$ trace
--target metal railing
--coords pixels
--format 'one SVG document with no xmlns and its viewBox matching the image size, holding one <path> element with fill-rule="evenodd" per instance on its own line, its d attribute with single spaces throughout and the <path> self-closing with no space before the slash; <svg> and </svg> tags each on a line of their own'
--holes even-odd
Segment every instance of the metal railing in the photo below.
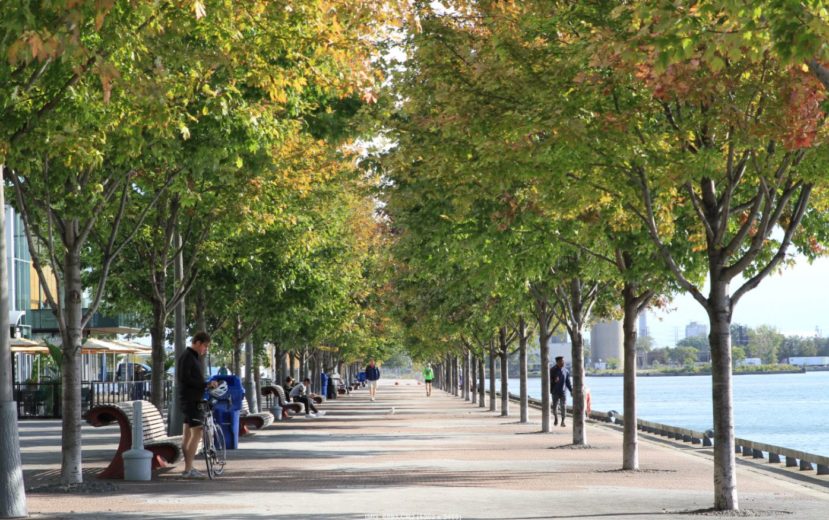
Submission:
<svg viewBox="0 0 829 520">
<path fill-rule="evenodd" d="M 817 475 L 829 475 L 829 457 L 735 437 L 735 452 L 754 459 L 766 459 L 771 464 L 781 464 L 781 457 L 785 458 L 785 467 L 797 467 L 802 471 L 809 471 L 816 470 Z M 647 433 L 706 447 L 713 446 L 713 431 L 701 432 L 684 428 L 638 419 L 637 424 L 637 429 Z M 596 421 L 624 425 L 624 416 L 614 411 L 605 412 L 593 410 L 588 417 Z M 535 408 L 541 409 L 541 401 L 530 397 L 527 402 Z M 521 396 L 509 393 L 510 400 L 518 402 Z M 568 411 L 572 413 L 572 406 L 567 406 Z M 499 397 L 501 392 L 495 392 Z"/>
<path fill-rule="evenodd" d="M 14 383 L 14 395 L 17 402 L 18 419 L 24 419 L 47 418 L 54 419 L 62 417 L 61 394 L 61 382 L 49 382 L 47 383 Z M 82 383 L 81 390 L 81 409 L 82 413 L 97 405 L 108 404 L 141 399 L 147 400 L 151 399 L 151 381 L 87 381 Z M 162 409 L 167 410 L 172 390 L 172 381 L 164 381 L 162 404 Z"/>
</svg>

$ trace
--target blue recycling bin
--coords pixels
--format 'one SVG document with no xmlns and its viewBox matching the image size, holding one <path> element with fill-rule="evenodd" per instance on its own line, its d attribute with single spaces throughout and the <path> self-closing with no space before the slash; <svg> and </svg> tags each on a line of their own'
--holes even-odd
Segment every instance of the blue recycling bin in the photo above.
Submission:
<svg viewBox="0 0 829 520">
<path fill-rule="evenodd" d="M 360 371 L 362 372 L 358 372 L 357 377 L 359 383 L 364 384 L 365 384 L 367 380 L 366 373 L 365 371 Z"/>
<path fill-rule="evenodd" d="M 328 393 L 329 375 L 324 372 L 322 372 L 320 378 L 321 376 L 321 394 L 322 396 L 327 398 Z"/>
<path fill-rule="evenodd" d="M 228 386 L 228 393 L 225 399 L 218 400 L 214 405 L 213 410 L 214 420 L 222 429 L 225 439 L 225 445 L 227 449 L 238 449 L 239 425 L 240 412 L 242 408 L 242 399 L 244 399 L 245 391 L 238 376 L 232 375 L 217 375 L 210 378 L 210 381 L 225 381 Z"/>
</svg>

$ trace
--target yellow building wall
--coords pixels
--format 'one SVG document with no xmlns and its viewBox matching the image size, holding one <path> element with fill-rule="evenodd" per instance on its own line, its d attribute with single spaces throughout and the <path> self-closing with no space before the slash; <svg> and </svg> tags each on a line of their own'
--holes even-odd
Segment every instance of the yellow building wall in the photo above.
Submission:
<svg viewBox="0 0 829 520">
<path fill-rule="evenodd" d="M 36 269 L 32 265 L 30 268 L 30 309 L 39 309 L 48 307 L 48 302 L 45 291 L 42 289 Z M 43 270 L 44 274 L 49 281 L 48 286 L 54 297 L 58 298 L 58 286 L 57 279 L 53 272 L 49 266 L 43 266 Z"/>
</svg>

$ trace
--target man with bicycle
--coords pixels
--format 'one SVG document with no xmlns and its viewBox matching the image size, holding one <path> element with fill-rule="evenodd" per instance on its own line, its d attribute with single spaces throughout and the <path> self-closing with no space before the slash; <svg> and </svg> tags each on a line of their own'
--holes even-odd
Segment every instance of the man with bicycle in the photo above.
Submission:
<svg viewBox="0 0 829 520">
<path fill-rule="evenodd" d="M 192 467 L 198 446 L 202 437 L 203 417 L 199 405 L 202 400 L 206 389 L 215 387 L 218 383 L 213 381 L 207 384 L 200 358 L 206 354 L 211 338 L 206 332 L 198 332 L 193 336 L 191 344 L 177 360 L 176 377 L 184 424 L 183 431 L 182 449 L 185 463 L 185 467 L 182 476 L 186 478 L 203 479 L 206 475 Z"/>
</svg>

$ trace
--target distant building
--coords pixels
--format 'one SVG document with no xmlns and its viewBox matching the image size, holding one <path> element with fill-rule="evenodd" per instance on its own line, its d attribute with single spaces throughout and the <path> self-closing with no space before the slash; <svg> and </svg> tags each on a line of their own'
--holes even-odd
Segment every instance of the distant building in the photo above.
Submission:
<svg viewBox="0 0 829 520">
<path fill-rule="evenodd" d="M 572 345 L 569 339 L 567 332 L 551 335 L 548 343 L 549 347 L 549 356 L 551 367 L 554 362 L 556 357 L 561 356 L 564 358 L 565 365 L 572 366 Z"/>
<path fill-rule="evenodd" d="M 749 338 L 748 331 L 748 327 L 744 325 L 737 325 L 735 324 L 731 326 L 731 331 L 732 345 L 736 346 L 740 346 L 744 347 L 748 345 Z"/>
<path fill-rule="evenodd" d="M 623 356 L 623 329 L 621 321 L 615 321 L 599 322 L 591 328 L 590 336 L 591 338 L 591 356 L 593 364 L 602 363 L 607 363 L 608 360 L 614 358 L 621 363 Z"/>
<path fill-rule="evenodd" d="M 708 336 L 708 325 L 696 322 L 690 322 L 685 328 L 685 336 L 686 338 L 702 336 Z"/>
<path fill-rule="evenodd" d="M 788 358 L 788 364 L 800 366 L 829 366 L 829 356 L 805 356 L 803 357 L 792 357 Z"/>
<path fill-rule="evenodd" d="M 638 337 L 644 338 L 649 336 L 649 330 L 647 322 L 647 311 L 642 310 L 638 317 L 638 329 L 637 333 Z"/>
<path fill-rule="evenodd" d="M 736 364 L 739 366 L 758 366 L 762 365 L 762 359 L 758 357 L 752 357 L 750 358 L 745 358 L 741 360 Z"/>
</svg>

